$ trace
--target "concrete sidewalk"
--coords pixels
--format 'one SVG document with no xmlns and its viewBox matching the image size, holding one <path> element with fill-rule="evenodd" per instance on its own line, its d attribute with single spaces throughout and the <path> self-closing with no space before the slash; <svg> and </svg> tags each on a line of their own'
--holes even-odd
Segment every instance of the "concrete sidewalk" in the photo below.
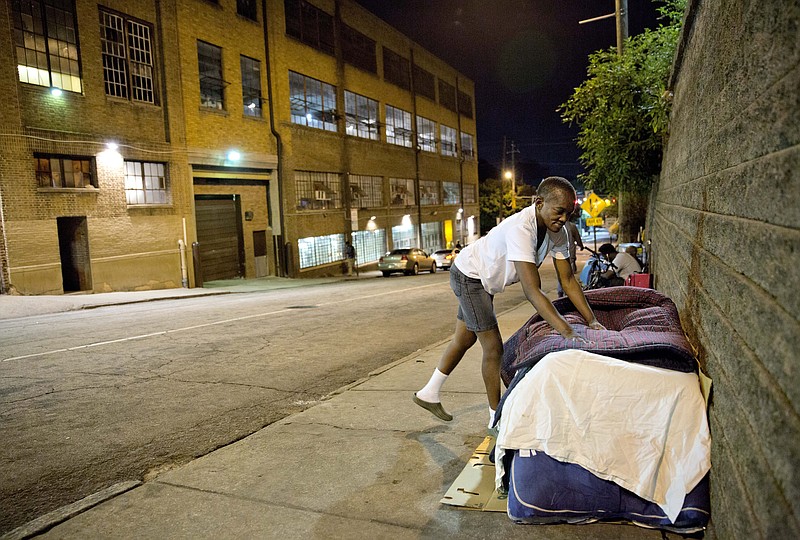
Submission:
<svg viewBox="0 0 800 540">
<path fill-rule="evenodd" d="M 292 278 L 269 277 L 250 279 L 232 279 L 207 282 L 200 288 L 179 288 L 101 293 L 77 293 L 57 295 L 0 295 L 0 320 L 110 306 L 161 300 L 169 300 L 193 297 L 237 293 L 254 292 L 319 285 L 352 280 L 377 278 L 381 276 L 380 271 L 361 272 L 358 276 L 341 276 L 337 277 L 300 279 Z"/>
<path fill-rule="evenodd" d="M 455 420 L 445 424 L 411 402 L 411 395 L 426 382 L 448 342 L 444 341 L 412 354 L 335 393 L 316 406 L 271 425 L 250 436 L 142 483 L 135 480 L 50 514 L 8 534 L 9 539 L 40 534 L 45 538 L 376 538 L 487 538 L 492 537 L 538 539 L 661 539 L 661 532 L 625 525 L 600 524 L 586 525 L 526 526 L 513 524 L 504 513 L 474 511 L 443 505 L 439 502 L 486 433 L 487 407 L 480 371 L 480 348 L 475 346 L 445 384 L 443 402 Z M 499 316 L 502 335 L 510 337 L 533 313 L 526 303 Z"/>
</svg>

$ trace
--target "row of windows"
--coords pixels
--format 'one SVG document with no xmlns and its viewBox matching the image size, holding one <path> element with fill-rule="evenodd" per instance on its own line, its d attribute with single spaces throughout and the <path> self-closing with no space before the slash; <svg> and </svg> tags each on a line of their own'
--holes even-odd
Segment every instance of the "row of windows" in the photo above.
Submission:
<svg viewBox="0 0 800 540">
<path fill-rule="evenodd" d="M 293 123 L 334 132 L 338 132 L 336 104 L 336 87 L 332 85 L 290 70 L 289 75 L 291 118 Z M 417 144 L 420 150 L 436 153 L 438 145 L 442 155 L 457 157 L 459 141 L 461 145 L 461 155 L 466 159 L 474 159 L 473 135 L 461 132 L 459 139 L 457 130 L 441 123 L 438 140 L 437 135 L 436 124 L 433 120 L 417 115 Z M 378 115 L 379 102 L 370 98 L 345 90 L 345 134 L 380 141 L 380 123 Z M 412 147 L 413 130 L 411 113 L 387 104 L 385 108 L 385 130 L 386 142 L 407 147 Z"/>
<path fill-rule="evenodd" d="M 37 184 L 39 188 L 61 189 L 66 188 L 98 188 L 95 158 L 69 156 L 47 155 L 36 155 L 34 159 Z M 132 161 L 124 161 L 124 180 L 127 205 L 162 205 L 171 203 L 167 179 L 165 163 Z"/>
<path fill-rule="evenodd" d="M 77 40 L 75 5 L 69 0 L 14 0 L 14 28 L 19 78 L 22 82 L 82 93 L 80 57 Z M 153 44 L 153 26 L 123 14 L 100 8 L 100 36 L 105 92 L 109 97 L 157 105 Z M 336 132 L 335 86 L 290 72 L 292 122 Z M 221 47 L 198 39 L 197 46 L 201 106 L 219 110 L 225 109 L 225 89 L 229 84 L 223 77 L 223 56 Z M 319 48 L 326 42 L 320 39 L 327 27 L 326 14 L 303 0 L 286 0 L 287 33 Z M 378 101 L 345 91 L 346 133 L 378 141 Z M 243 114 L 255 117 L 262 117 L 261 64 L 259 60 L 240 55 Z M 358 66 L 374 64 L 375 42 L 346 25 L 343 30 L 343 54 Z M 387 112 L 387 141 L 411 147 L 410 115 L 390 118 Z M 392 82 L 407 87 L 408 61 L 385 48 L 385 57 Z M 414 82 L 420 94 L 435 100 L 435 76 L 413 65 Z M 439 79 L 440 104 L 451 110 L 457 111 L 456 88 Z M 436 152 L 431 120 L 421 119 L 423 126 L 418 136 L 420 149 Z M 255 1 L 239 1 L 236 8 L 240 14 L 256 20 Z M 446 140 L 442 135 L 442 155 L 455 155 L 451 140 Z M 469 117 L 472 117 L 471 97 L 464 95 L 468 102 Z M 464 154 L 471 157 L 471 139 Z"/>
<path fill-rule="evenodd" d="M 237 13 L 242 16 L 254 21 L 257 21 L 257 0 L 237 0 Z M 219 0 L 206 0 L 218 4 L 219 4 Z"/>
<path fill-rule="evenodd" d="M 334 31 L 335 19 L 332 15 L 304 0 L 284 0 L 286 30 L 287 34 L 316 49 L 331 55 L 335 55 Z M 437 77 L 390 49 L 383 47 L 384 80 L 429 99 L 436 102 Z M 341 38 L 342 57 L 344 61 L 367 72 L 377 74 L 377 50 L 375 41 L 351 27 L 342 23 L 339 30 Z M 473 119 L 472 97 L 439 78 L 438 85 L 439 105 Z"/>
<path fill-rule="evenodd" d="M 201 106 L 213 109 L 225 110 L 225 87 L 229 84 L 223 79 L 222 48 L 198 39 L 197 45 L 199 73 L 200 99 Z M 261 70 L 261 61 L 240 54 L 240 65 L 243 113 L 247 116 L 262 117 Z"/>
<path fill-rule="evenodd" d="M 349 175 L 350 207 L 363 209 L 390 206 L 416 206 L 414 180 L 405 178 L 389 178 L 389 192 L 385 193 L 383 176 Z M 343 176 L 337 173 L 321 172 L 296 171 L 294 175 L 297 207 L 298 210 L 324 210 L 342 208 L 344 203 L 342 196 Z M 426 180 L 419 180 L 419 205 L 461 205 L 461 184 L 457 182 Z M 473 184 L 463 184 L 464 203 L 476 203 L 476 190 Z"/>
<path fill-rule="evenodd" d="M 298 252 L 301 269 L 337 262 L 344 259 L 344 234 L 333 234 L 314 237 L 303 238 L 298 240 Z M 376 261 L 384 254 L 386 246 L 386 233 L 384 229 L 378 229 L 367 231 L 352 231 L 352 243 L 356 251 L 356 259 L 359 265 Z"/>
<path fill-rule="evenodd" d="M 14 33 L 19 80 L 26 83 L 80 93 L 82 88 L 80 57 L 77 39 L 75 6 L 71 0 L 13 0 Z M 153 44 L 153 26 L 125 15 L 100 8 L 100 40 L 105 92 L 110 97 L 157 105 Z M 229 84 L 222 78 L 222 48 L 209 43 L 197 41 L 201 106 L 217 109 L 224 109 L 224 88 Z M 241 55 L 240 62 L 244 115 L 261 117 L 261 84 L 260 61 Z M 239 14 L 256 20 L 256 2 L 238 0 L 237 7 Z"/>
<path fill-rule="evenodd" d="M 339 233 L 328 235 L 302 238 L 298 240 L 298 252 L 301 269 L 333 263 L 344 260 L 344 234 Z M 356 251 L 356 260 L 359 265 L 377 261 L 386 251 L 386 229 L 376 229 L 375 230 L 357 231 L 352 232 L 352 243 Z M 422 250 L 431 253 L 443 247 L 443 227 L 441 222 L 421 223 Z M 398 225 L 391 228 L 392 238 L 392 244 L 395 249 L 411 248 L 417 245 L 416 225 Z"/>
</svg>

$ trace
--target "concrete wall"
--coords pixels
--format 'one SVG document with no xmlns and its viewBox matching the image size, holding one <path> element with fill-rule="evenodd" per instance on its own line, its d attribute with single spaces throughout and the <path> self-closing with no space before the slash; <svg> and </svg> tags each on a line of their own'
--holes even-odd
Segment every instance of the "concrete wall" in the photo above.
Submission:
<svg viewBox="0 0 800 540">
<path fill-rule="evenodd" d="M 653 264 L 657 288 L 670 296 L 679 308 L 684 326 L 705 369 L 715 382 L 709 414 L 712 432 L 712 532 L 718 538 L 800 538 L 800 443 L 800 323 L 800 256 L 800 37 L 800 6 L 799 2 L 732 0 L 725 2 L 691 1 L 671 82 L 674 93 L 671 131 L 659 184 L 652 194 L 649 222 L 654 255 Z"/>
</svg>

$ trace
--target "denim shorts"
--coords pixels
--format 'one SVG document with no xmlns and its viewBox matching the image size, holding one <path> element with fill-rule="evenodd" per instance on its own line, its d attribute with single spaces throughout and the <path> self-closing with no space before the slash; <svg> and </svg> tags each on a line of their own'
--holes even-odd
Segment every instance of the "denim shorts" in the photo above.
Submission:
<svg viewBox="0 0 800 540">
<path fill-rule="evenodd" d="M 466 328 L 473 332 L 482 332 L 496 328 L 498 324 L 493 305 L 493 296 L 485 290 L 480 280 L 466 276 L 453 264 L 450 269 L 450 285 L 459 302 L 457 318 L 465 323 Z"/>
</svg>

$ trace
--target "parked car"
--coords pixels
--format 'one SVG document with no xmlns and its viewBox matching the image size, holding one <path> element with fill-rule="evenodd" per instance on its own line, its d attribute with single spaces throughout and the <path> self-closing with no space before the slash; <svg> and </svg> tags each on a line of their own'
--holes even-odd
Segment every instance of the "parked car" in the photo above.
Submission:
<svg viewBox="0 0 800 540">
<path fill-rule="evenodd" d="M 437 269 L 436 261 L 424 251 L 418 248 L 403 248 L 390 251 L 380 258 L 377 267 L 382 272 L 384 277 L 388 277 L 391 273 L 401 272 L 407 275 L 416 275 L 421 271 L 428 271 L 431 273 L 435 273 Z"/>
<path fill-rule="evenodd" d="M 458 249 L 442 249 L 434 252 L 431 256 L 435 261 L 438 268 L 441 269 L 449 270 L 455 257 L 461 251 Z"/>
</svg>

